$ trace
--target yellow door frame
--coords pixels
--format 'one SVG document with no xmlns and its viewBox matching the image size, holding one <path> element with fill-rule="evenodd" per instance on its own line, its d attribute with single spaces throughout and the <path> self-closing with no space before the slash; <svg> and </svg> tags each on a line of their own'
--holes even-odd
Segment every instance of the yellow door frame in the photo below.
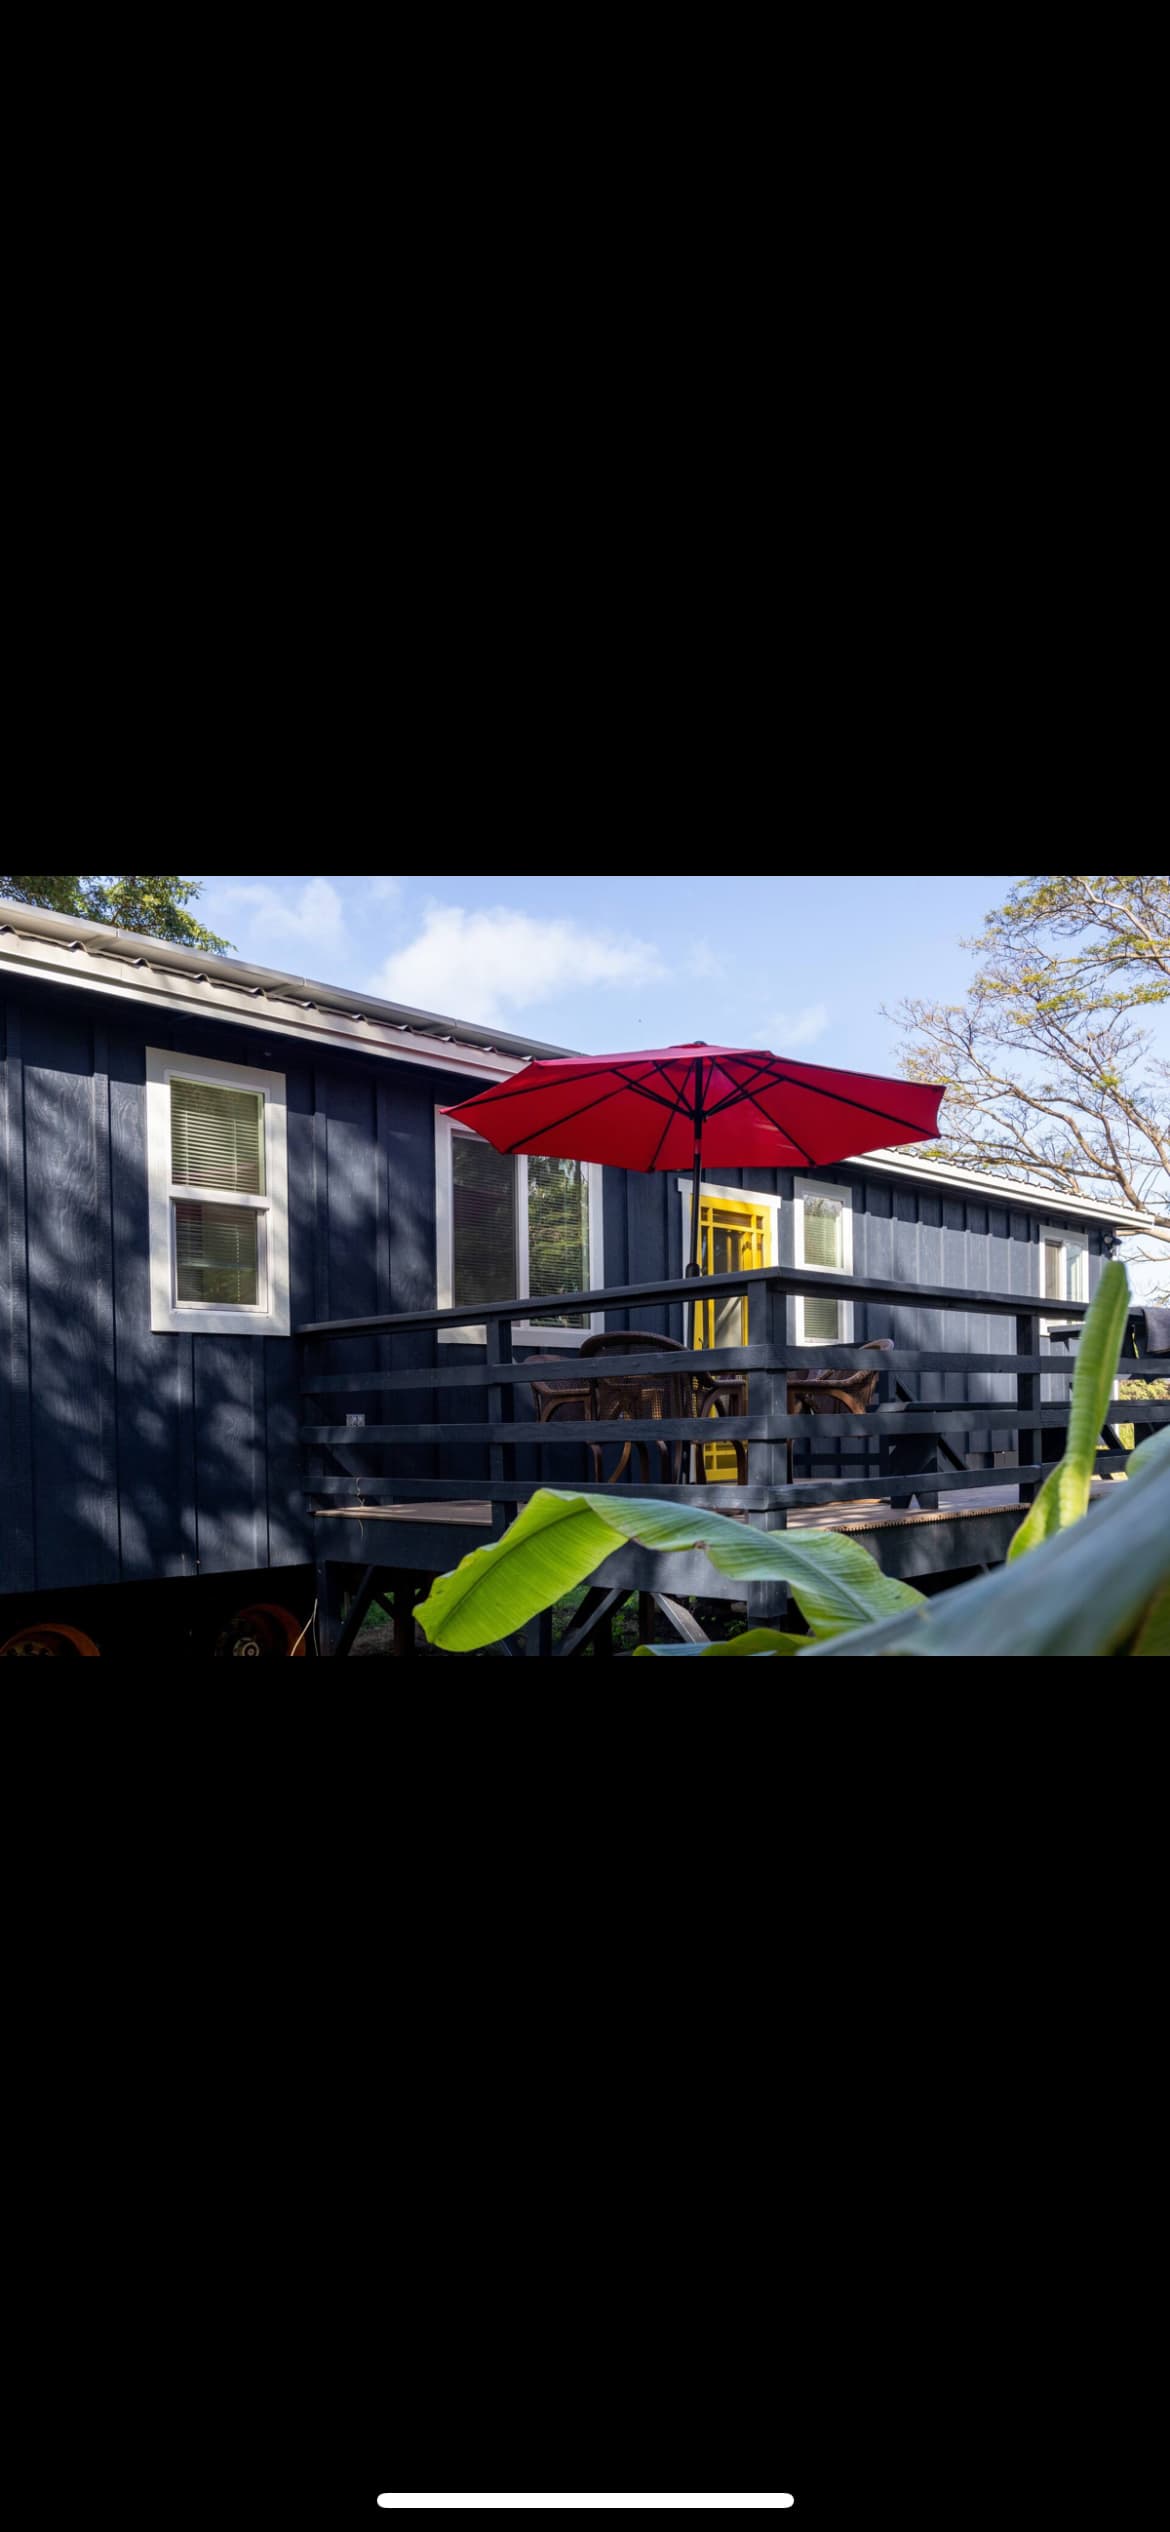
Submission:
<svg viewBox="0 0 1170 2532">
<path fill-rule="evenodd" d="M 776 1206 L 746 1191 L 739 1197 L 701 1190 L 699 1213 L 699 1272 L 739 1271 L 774 1264 Z M 746 1291 L 730 1311 L 727 1304 L 710 1297 L 698 1306 L 695 1348 L 708 1350 L 749 1342 L 749 1303 Z M 701 1446 L 705 1479 L 710 1482 L 734 1481 L 738 1473 L 734 1445 L 714 1443 Z M 738 1248 L 734 1260 L 724 1265 L 714 1262 L 722 1252 L 721 1232 Z"/>
</svg>

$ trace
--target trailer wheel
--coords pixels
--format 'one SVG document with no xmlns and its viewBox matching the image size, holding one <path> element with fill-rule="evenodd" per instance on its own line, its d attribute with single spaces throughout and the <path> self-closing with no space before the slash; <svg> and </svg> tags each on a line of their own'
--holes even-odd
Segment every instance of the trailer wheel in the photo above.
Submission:
<svg viewBox="0 0 1170 2532">
<path fill-rule="evenodd" d="M 306 1630 L 294 1613 L 276 1604 L 252 1604 L 232 1616 L 217 1638 L 214 1650 L 217 1657 L 304 1657 L 306 1649 Z"/>
<path fill-rule="evenodd" d="M 100 1657 L 99 1647 L 89 1636 L 79 1629 L 61 1622 L 46 1621 L 28 1625 L 16 1631 L 0 1648 L 0 1657 L 62 1657 Z"/>
</svg>

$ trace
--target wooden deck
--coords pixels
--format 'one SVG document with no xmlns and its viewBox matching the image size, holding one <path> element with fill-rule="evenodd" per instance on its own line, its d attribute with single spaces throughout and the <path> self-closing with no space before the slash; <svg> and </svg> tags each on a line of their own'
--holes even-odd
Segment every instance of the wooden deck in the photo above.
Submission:
<svg viewBox="0 0 1170 2532">
<path fill-rule="evenodd" d="M 615 1353 L 589 1356 L 589 1381 L 610 1383 L 632 1410 L 619 1418 L 594 1413 L 593 1393 L 554 1423 L 531 1413 L 532 1357 L 516 1358 L 543 1314 L 671 1314 L 682 1328 L 694 1301 L 748 1298 L 752 1341 L 718 1349 L 718 1369 L 737 1380 L 736 1410 L 720 1417 L 718 1441 L 736 1445 L 737 1473 L 729 1483 L 683 1481 L 680 1461 L 646 1454 L 658 1480 L 631 1489 L 687 1513 L 714 1511 L 805 1534 L 825 1530 L 854 1538 L 886 1574 L 931 1588 L 1005 1561 L 1024 1511 L 1060 1454 L 1074 1360 L 1046 1349 L 1038 1295 L 852 1274 L 848 1291 L 867 1308 L 932 1314 L 889 1338 L 821 1347 L 796 1344 L 789 1327 L 793 1299 L 841 1292 L 840 1279 L 813 1269 L 767 1268 L 562 1294 L 303 1327 L 305 1494 L 316 1516 L 322 1595 L 347 1591 L 340 1569 L 362 1567 L 357 1597 L 385 1571 L 395 1594 L 453 1566 L 476 1543 L 503 1535 L 503 1521 L 557 1471 L 555 1490 L 605 1494 L 586 1474 L 586 1450 L 604 1434 L 611 1444 L 710 1447 L 713 1426 L 684 1384 L 711 1371 L 712 1351 L 675 1342 L 669 1355 L 672 1412 L 646 1411 L 665 1360 L 661 1351 L 625 1352 L 629 1324 L 614 1329 Z M 699 1546 L 661 1552 L 623 1540 L 598 1569 L 606 1595 L 629 1593 L 688 1597 L 742 1600 L 746 1586 L 722 1575 Z M 746 1583 L 749 1618 L 773 1623 L 788 1601 L 784 1583 L 772 1574 Z M 934 1314 L 991 1321 L 976 1348 L 935 1338 Z M 1127 1450 L 1107 1423 L 1094 1494 L 1126 1465 Z M 810 1415 L 793 1389 L 821 1374 L 842 1376 L 825 1382 L 826 1412 Z M 463 1331 L 475 1340 L 453 1359 L 442 1340 Z M 853 1374 L 868 1374 L 864 1404 L 846 1388 Z M 1152 1423 L 1170 1422 L 1170 1403 L 1148 1410 Z M 1069 1318 L 1079 1324 L 1088 1305 L 1068 1304 Z"/>
<path fill-rule="evenodd" d="M 904 1509 L 876 1499 L 789 1509 L 787 1528 L 801 1532 L 830 1530 L 850 1535 L 886 1573 L 926 1589 L 960 1573 L 991 1569 L 1005 1560 L 1023 1513 L 1017 1485 L 952 1491 L 943 1510 Z M 451 1570 L 474 1544 L 489 1537 L 493 1506 L 483 1499 L 445 1502 L 334 1506 L 318 1510 L 316 1518 L 335 1524 L 318 1549 L 319 1584 L 326 1596 L 344 1588 L 341 1577 L 347 1567 L 358 1590 L 337 1649 L 349 1650 L 371 1587 L 393 1590 L 394 1608 L 409 1607 L 433 1575 Z M 747 1583 L 723 1575 L 700 1547 L 663 1552 L 624 1541 L 594 1570 L 589 1606 L 601 1601 L 615 1608 L 633 1592 L 667 1612 L 674 1633 L 685 1632 L 682 1604 L 691 1599 L 729 1601 L 746 1608 L 748 1623 L 777 1623 L 787 1595 L 775 1581 Z M 1104 1497 L 1112 1480 L 1094 1480 L 1093 1498 Z"/>
<path fill-rule="evenodd" d="M 902 1510 L 879 1498 L 836 1505 L 820 1505 L 789 1510 L 787 1528 L 801 1530 L 862 1531 L 977 1519 L 1020 1508 L 1018 1487 L 1011 1484 L 974 1491 L 955 1489 L 948 1497 L 946 1510 Z M 316 1519 L 425 1525 L 430 1528 L 490 1527 L 492 1506 L 484 1500 L 441 1504 L 413 1503 L 316 1508 Z M 1090 1490 L 1094 1500 L 1108 1493 L 1116 1478 L 1093 1479 Z"/>
</svg>

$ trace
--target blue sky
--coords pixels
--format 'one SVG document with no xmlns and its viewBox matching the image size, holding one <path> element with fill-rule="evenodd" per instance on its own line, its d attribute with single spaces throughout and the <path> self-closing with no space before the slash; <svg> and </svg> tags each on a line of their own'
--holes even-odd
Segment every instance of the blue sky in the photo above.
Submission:
<svg viewBox="0 0 1170 2532">
<path fill-rule="evenodd" d="M 688 1040 L 761 1045 L 839 1065 L 894 1071 L 902 1041 L 880 1012 L 910 994 L 961 1000 L 975 961 L 960 945 L 1007 893 L 1012 877 L 727 876 L 715 864 L 706 876 L 564 877 L 225 876 L 208 878 L 193 912 L 253 961 L 592 1053 Z"/>
</svg>

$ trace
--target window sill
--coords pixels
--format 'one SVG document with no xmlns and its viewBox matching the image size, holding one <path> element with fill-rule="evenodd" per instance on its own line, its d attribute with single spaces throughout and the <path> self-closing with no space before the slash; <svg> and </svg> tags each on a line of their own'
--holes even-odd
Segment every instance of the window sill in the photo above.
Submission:
<svg viewBox="0 0 1170 2532">
<path fill-rule="evenodd" d="M 152 1313 L 152 1332 L 204 1336 L 287 1337 L 290 1332 L 289 1316 L 268 1312 L 194 1307 L 187 1309 L 173 1308 Z"/>
</svg>

